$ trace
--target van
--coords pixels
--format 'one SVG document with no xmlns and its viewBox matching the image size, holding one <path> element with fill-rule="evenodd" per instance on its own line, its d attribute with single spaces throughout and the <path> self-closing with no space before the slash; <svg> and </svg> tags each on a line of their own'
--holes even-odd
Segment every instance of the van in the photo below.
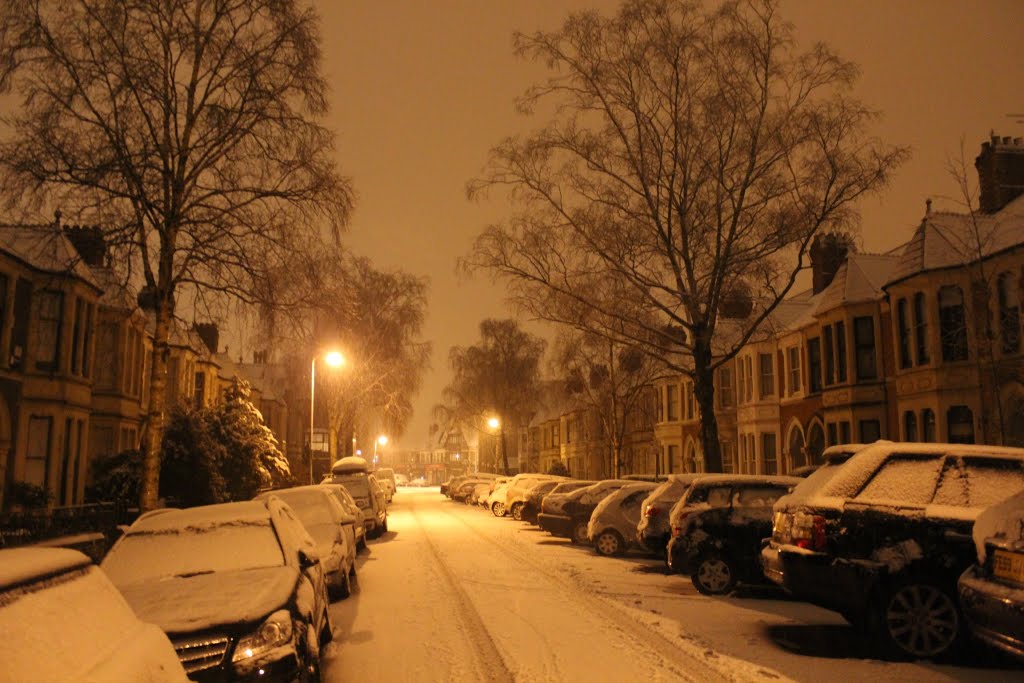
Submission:
<svg viewBox="0 0 1024 683">
<path fill-rule="evenodd" d="M 367 537 L 377 538 L 387 531 L 387 518 L 386 495 L 375 475 L 370 472 L 367 460 L 357 456 L 348 456 L 340 459 L 332 465 L 331 476 L 322 483 L 340 484 L 346 488 L 363 512 Z"/>
<path fill-rule="evenodd" d="M 390 503 L 396 491 L 397 486 L 395 474 L 393 468 L 378 468 L 374 473 L 378 481 L 381 485 L 385 492 L 386 498 L 386 502 Z"/>
</svg>

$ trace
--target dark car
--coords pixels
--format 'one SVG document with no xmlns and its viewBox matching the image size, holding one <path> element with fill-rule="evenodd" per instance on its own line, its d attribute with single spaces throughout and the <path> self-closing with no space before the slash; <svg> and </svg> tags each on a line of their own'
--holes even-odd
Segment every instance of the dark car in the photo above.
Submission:
<svg viewBox="0 0 1024 683">
<path fill-rule="evenodd" d="M 533 489 L 524 504 L 519 510 L 522 521 L 526 521 L 536 525 L 544 498 L 550 494 L 558 496 L 567 494 L 577 490 L 598 483 L 592 480 L 554 480 L 543 482 Z"/>
<path fill-rule="evenodd" d="M 1009 494 L 1024 489 L 1024 450 L 983 446 L 879 442 L 856 453 L 840 466 L 821 468 L 775 505 L 772 537 L 761 553 L 765 574 L 796 597 L 838 612 L 878 637 L 882 646 L 898 656 L 937 657 L 953 649 L 965 630 L 957 596 L 957 580 L 976 557 L 970 532 L 975 518 L 985 508 Z"/>
<path fill-rule="evenodd" d="M 569 494 L 558 510 L 546 505 L 549 496 L 542 507 L 542 513 L 538 515 L 538 523 L 541 528 L 556 536 L 567 537 L 575 544 L 588 542 L 588 526 L 590 517 L 599 502 L 622 487 L 636 482 L 620 479 L 601 480 L 590 486 L 579 489 Z"/>
<path fill-rule="evenodd" d="M 763 582 L 760 560 L 762 540 L 772 534 L 772 505 L 802 480 L 791 477 L 751 475 L 708 475 L 694 480 L 685 495 L 670 513 L 672 536 L 666 550 L 668 565 L 674 571 L 689 575 L 697 590 L 708 595 L 727 594 L 739 583 Z"/>
<path fill-rule="evenodd" d="M 973 529 L 973 536 L 979 560 L 964 572 L 959 579 L 959 594 L 962 608 L 973 635 L 980 640 L 1024 661 L 1024 491 L 988 508 L 978 516 Z"/>
<path fill-rule="evenodd" d="M 113 547 L 100 565 L 142 621 L 158 625 L 168 635 L 189 677 L 197 681 L 290 681 L 315 674 L 319 670 L 320 646 L 331 640 L 326 582 L 314 542 L 289 506 L 273 495 L 266 500 L 203 506 L 184 510 L 159 508 L 138 518 Z"/>
<path fill-rule="evenodd" d="M 367 537 L 376 539 L 388 531 L 388 525 L 386 494 L 376 479 L 375 474 L 370 473 L 367 462 L 364 458 L 356 456 L 344 457 L 333 463 L 330 477 L 322 483 L 340 484 L 346 488 L 363 512 L 363 520 Z"/>
<path fill-rule="evenodd" d="M 662 558 L 666 558 L 666 548 L 671 537 L 671 529 L 669 521 L 669 514 L 673 507 L 685 494 L 693 480 L 701 475 L 697 474 L 672 474 L 646 497 L 641 505 L 640 516 L 636 531 L 637 539 L 641 545 L 655 555 Z"/>
</svg>

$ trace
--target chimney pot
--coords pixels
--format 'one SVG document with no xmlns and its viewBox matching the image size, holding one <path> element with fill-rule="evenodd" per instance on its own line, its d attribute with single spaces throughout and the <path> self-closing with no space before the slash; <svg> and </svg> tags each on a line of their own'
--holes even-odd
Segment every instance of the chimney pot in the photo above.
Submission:
<svg viewBox="0 0 1024 683">
<path fill-rule="evenodd" d="M 979 207 L 982 213 L 991 214 L 996 213 L 1021 194 L 1021 189 L 1024 185 L 1024 150 L 1019 143 L 1009 136 L 1001 138 L 1003 144 L 999 143 L 1000 138 L 992 134 L 992 144 L 982 143 L 980 153 L 975 160 L 975 166 L 978 172 L 979 182 Z"/>
</svg>

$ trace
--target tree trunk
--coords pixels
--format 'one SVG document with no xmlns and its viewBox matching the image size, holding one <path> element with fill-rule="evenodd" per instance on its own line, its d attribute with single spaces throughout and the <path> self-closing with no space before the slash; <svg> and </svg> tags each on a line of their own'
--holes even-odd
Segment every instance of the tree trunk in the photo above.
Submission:
<svg viewBox="0 0 1024 683">
<path fill-rule="evenodd" d="M 156 306 L 156 313 L 147 415 L 147 426 L 144 444 L 142 476 L 139 505 L 142 513 L 156 508 L 158 503 L 162 437 L 164 429 L 164 414 L 166 399 L 168 341 L 171 318 L 170 304 L 157 297 Z"/>
<path fill-rule="evenodd" d="M 713 372 L 711 367 L 712 353 L 709 341 L 698 339 L 694 343 L 693 356 L 695 365 L 694 372 L 694 392 L 700 411 L 700 438 L 705 461 L 706 472 L 723 472 L 723 467 L 717 421 L 714 409 L 714 395 Z"/>
<path fill-rule="evenodd" d="M 509 476 L 509 467 L 508 456 L 506 446 L 504 423 L 503 421 L 502 426 L 499 430 L 499 436 L 498 445 L 500 452 L 500 456 L 503 468 L 504 475 Z"/>
</svg>

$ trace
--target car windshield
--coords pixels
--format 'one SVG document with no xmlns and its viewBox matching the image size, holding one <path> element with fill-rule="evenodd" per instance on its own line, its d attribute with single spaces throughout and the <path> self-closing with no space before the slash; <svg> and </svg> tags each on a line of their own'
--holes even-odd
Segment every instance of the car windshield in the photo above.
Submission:
<svg viewBox="0 0 1024 683">
<path fill-rule="evenodd" d="M 363 473 L 351 473 L 347 474 L 334 474 L 330 483 L 342 484 L 359 503 L 361 500 L 368 501 L 370 494 L 369 484 L 367 475 Z"/>
<path fill-rule="evenodd" d="M 129 533 L 118 542 L 103 561 L 102 566 L 115 584 L 128 584 L 143 581 L 221 572 L 280 566 L 285 564 L 282 548 L 276 535 L 268 520 L 262 523 L 242 522 L 147 532 Z"/>
</svg>

